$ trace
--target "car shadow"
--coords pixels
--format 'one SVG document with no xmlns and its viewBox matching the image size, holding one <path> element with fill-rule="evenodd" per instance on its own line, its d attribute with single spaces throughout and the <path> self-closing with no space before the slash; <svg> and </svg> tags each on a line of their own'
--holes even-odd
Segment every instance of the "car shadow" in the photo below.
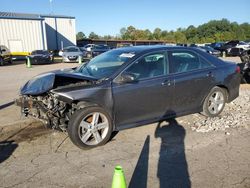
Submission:
<svg viewBox="0 0 250 188">
<path fill-rule="evenodd" d="M 4 161 L 8 159 L 12 154 L 18 146 L 18 144 L 17 144 L 12 140 L 8 141 L 4 141 L 0 142 L 0 164 Z"/>
<path fill-rule="evenodd" d="M 147 186 L 148 167 L 149 156 L 149 152 L 150 136 L 148 135 L 145 141 L 142 149 L 137 163 L 131 179 L 130 181 L 129 188 L 135 188 L 139 187 L 142 188 L 146 188 Z"/>
<path fill-rule="evenodd" d="M 161 138 L 161 142 L 158 161 L 157 174 L 159 181 L 160 188 L 173 188 L 177 187 L 186 188 L 190 188 L 191 184 L 188 169 L 185 153 L 185 146 L 184 141 L 186 132 L 184 128 L 174 119 L 170 119 L 163 122 L 159 122 L 156 128 L 155 133 L 155 138 Z M 146 188 L 147 186 L 148 169 L 149 149 L 149 143 L 150 139 L 148 135 L 142 149 L 137 163 L 130 182 L 129 186 L 130 188 L 139 187 Z"/>
<path fill-rule="evenodd" d="M 191 184 L 188 171 L 188 167 L 185 154 L 185 146 L 184 141 L 186 133 L 185 129 L 180 125 L 178 123 L 175 119 L 170 119 L 165 122 L 159 122 L 155 131 L 155 138 L 161 138 L 161 144 L 159 153 L 158 170 L 157 174 L 160 184 L 160 188 L 165 188 L 172 187 L 170 188 L 178 187 L 187 188 L 191 187 Z"/>
</svg>

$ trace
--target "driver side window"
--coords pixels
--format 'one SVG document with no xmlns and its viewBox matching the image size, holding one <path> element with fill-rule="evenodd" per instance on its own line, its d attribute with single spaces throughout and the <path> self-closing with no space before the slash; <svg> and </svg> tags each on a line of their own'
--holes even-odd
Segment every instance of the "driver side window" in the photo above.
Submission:
<svg viewBox="0 0 250 188">
<path fill-rule="evenodd" d="M 166 63 L 165 56 L 164 52 L 156 52 L 158 53 L 153 53 L 145 56 L 141 58 L 130 66 L 126 71 L 128 73 L 134 74 L 138 80 L 142 79 L 155 77 L 163 75 L 165 75 L 167 71 L 166 70 Z"/>
</svg>

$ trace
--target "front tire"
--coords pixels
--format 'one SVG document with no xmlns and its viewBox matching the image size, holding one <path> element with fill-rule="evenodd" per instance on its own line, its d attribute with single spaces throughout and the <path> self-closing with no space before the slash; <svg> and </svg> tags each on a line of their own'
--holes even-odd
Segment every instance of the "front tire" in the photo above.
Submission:
<svg viewBox="0 0 250 188">
<path fill-rule="evenodd" d="M 104 145 L 109 139 L 111 135 L 112 131 L 112 123 L 111 119 L 109 115 L 106 111 L 99 107 L 87 107 L 89 108 L 80 109 L 76 111 L 70 119 L 68 127 L 68 133 L 71 140 L 75 145 L 82 149 L 89 149 L 97 146 Z"/>
<path fill-rule="evenodd" d="M 216 85 L 210 92 L 206 98 L 203 104 L 203 111 L 202 113 L 206 116 L 211 117 L 215 117 L 219 115 L 223 110 L 227 99 L 227 91 L 223 88 L 217 87 Z"/>
</svg>

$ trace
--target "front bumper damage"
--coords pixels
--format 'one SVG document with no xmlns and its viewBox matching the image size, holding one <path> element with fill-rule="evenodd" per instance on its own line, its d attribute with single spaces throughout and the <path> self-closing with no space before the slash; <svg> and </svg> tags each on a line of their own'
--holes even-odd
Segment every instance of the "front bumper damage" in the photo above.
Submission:
<svg viewBox="0 0 250 188">
<path fill-rule="evenodd" d="M 21 112 L 25 117 L 29 116 L 34 118 L 40 120 L 48 126 L 55 129 L 59 128 L 63 130 L 66 130 L 70 115 L 72 114 L 72 108 L 70 108 L 68 104 L 62 101 L 60 101 L 51 94 L 47 94 L 49 95 L 41 96 L 20 96 L 19 98 L 15 99 L 15 104 L 20 107 L 21 107 Z"/>
<path fill-rule="evenodd" d="M 24 96 L 20 97 L 16 99 L 15 99 L 14 103 L 15 101 L 15 105 L 21 107 L 21 113 L 25 116 L 27 117 L 29 113 L 29 108 L 30 110 L 33 106 L 33 101 L 29 99 L 26 97 L 22 97 Z"/>
</svg>

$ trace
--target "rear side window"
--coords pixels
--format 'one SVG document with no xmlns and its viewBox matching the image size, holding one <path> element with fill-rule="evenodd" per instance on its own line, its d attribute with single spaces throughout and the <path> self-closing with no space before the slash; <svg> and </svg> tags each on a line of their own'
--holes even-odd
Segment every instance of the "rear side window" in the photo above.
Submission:
<svg viewBox="0 0 250 188">
<path fill-rule="evenodd" d="M 173 51 L 171 52 L 170 53 L 170 57 L 172 64 L 172 73 L 178 73 L 187 72 L 200 69 L 211 67 L 212 65 L 202 58 L 195 53 L 188 51 Z"/>
</svg>

